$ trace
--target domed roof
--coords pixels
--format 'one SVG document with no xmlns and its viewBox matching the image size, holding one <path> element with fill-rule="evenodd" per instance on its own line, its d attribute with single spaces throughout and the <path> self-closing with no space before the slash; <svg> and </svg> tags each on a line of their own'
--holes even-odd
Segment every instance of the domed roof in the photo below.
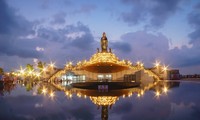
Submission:
<svg viewBox="0 0 200 120">
<path fill-rule="evenodd" d="M 91 72 L 102 73 L 109 73 L 118 72 L 129 68 L 129 63 L 124 60 L 120 61 L 116 56 L 116 55 L 110 52 L 101 52 L 94 54 L 90 59 L 90 60 L 85 63 L 83 69 L 84 69 Z"/>
</svg>

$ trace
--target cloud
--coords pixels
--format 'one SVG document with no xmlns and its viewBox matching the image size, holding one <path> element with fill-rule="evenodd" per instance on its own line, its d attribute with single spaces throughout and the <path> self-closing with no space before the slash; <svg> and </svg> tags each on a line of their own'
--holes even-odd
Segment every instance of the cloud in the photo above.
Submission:
<svg viewBox="0 0 200 120">
<path fill-rule="evenodd" d="M 200 56 L 199 58 L 200 52 L 199 50 L 200 46 L 200 12 L 199 14 L 200 7 L 200 3 L 199 3 L 194 6 L 192 12 L 188 14 L 187 19 L 188 17 L 188 22 L 194 30 L 194 31 L 188 34 L 188 36 L 190 39 L 189 43 L 191 46 L 192 47 L 183 46 L 180 48 L 175 48 L 169 51 L 169 56 L 168 56 L 170 61 L 172 61 L 172 65 L 176 67 L 189 68 L 193 67 L 194 68 L 187 71 L 189 74 L 190 72 L 197 73 L 194 71 L 198 71 L 199 70 L 200 62 Z M 186 71 L 185 69 L 184 71 Z"/>
<path fill-rule="evenodd" d="M 85 25 L 80 22 L 76 24 L 66 25 L 60 28 L 55 28 L 50 26 L 48 27 L 40 25 L 40 23 L 34 23 L 34 26 L 30 26 L 34 28 L 31 32 L 23 31 L 28 34 L 13 33 L 8 35 L 4 35 L 0 36 L 0 56 L 2 61 L 0 66 L 4 66 L 6 70 L 12 67 L 12 68 L 17 66 L 17 68 L 20 66 L 14 65 L 12 64 L 14 63 L 20 65 L 22 65 L 29 62 L 31 65 L 33 57 L 42 61 L 48 61 L 52 60 L 57 62 L 55 63 L 59 63 L 58 67 L 63 67 L 63 65 L 67 62 L 65 61 L 73 60 L 75 61 L 83 59 L 88 59 L 91 54 L 95 52 L 96 47 L 97 43 L 94 39 L 94 38 L 88 26 Z M 13 63 L 14 57 L 16 61 L 20 59 L 21 63 L 18 61 L 14 62 Z M 9 58 L 6 56 L 9 56 L 11 60 L 6 60 Z M 25 58 L 22 61 L 21 58 Z M 33 37 L 28 37 L 28 36 L 32 36 Z M 12 65 L 14 66 L 9 66 Z"/>
<path fill-rule="evenodd" d="M 194 103 L 194 99 L 187 96 L 191 96 L 190 94 L 184 95 L 184 98 L 182 94 L 181 97 L 173 96 L 172 97 L 170 92 L 167 96 L 162 96 L 158 99 L 153 98 L 152 93 L 150 92 L 147 93 L 149 94 L 145 94 L 142 98 L 139 99 L 135 97 L 132 97 L 132 99 L 128 99 L 127 101 L 127 98 L 120 103 L 120 106 L 126 105 L 126 102 L 129 102 L 131 107 L 130 106 L 131 110 L 129 111 L 128 112 L 120 109 L 116 110 L 121 112 L 120 113 L 114 113 L 118 106 L 113 107 L 113 113 L 112 117 L 114 116 L 118 116 L 116 120 L 121 120 L 125 119 L 128 120 L 137 119 L 141 119 L 145 120 L 152 119 L 160 120 L 161 119 L 170 120 L 174 120 L 174 119 L 178 120 L 187 119 L 191 119 L 198 120 L 199 116 L 199 106 L 198 101 L 197 99 Z M 175 90 L 172 93 L 172 94 L 181 95 L 176 93 L 176 90 Z M 174 103 L 175 100 L 178 100 L 178 103 Z M 188 99 L 189 103 L 185 103 Z M 187 99 L 182 99 L 185 98 Z"/>
<path fill-rule="evenodd" d="M 57 120 L 70 119 L 81 120 L 79 119 L 86 120 L 90 119 L 90 120 L 94 119 L 95 114 L 94 110 L 95 106 L 91 104 L 90 105 L 91 101 L 87 100 L 87 105 L 85 105 L 82 99 L 73 98 L 73 100 L 71 100 L 63 99 L 63 94 L 59 92 L 56 93 L 57 96 L 56 101 L 51 101 L 53 100 L 46 98 L 49 96 L 43 96 L 39 95 L 37 96 L 33 96 L 30 94 L 34 92 L 32 91 L 28 91 L 31 93 L 25 93 L 27 94 L 26 96 L 23 92 L 17 95 L 5 97 L 5 99 L 0 99 L 0 107 L 3 109 L 0 109 L 0 118 L 6 120 L 14 120 L 12 119 L 21 120 L 28 120 L 32 119 L 43 120 L 43 119 L 48 120 L 56 119 Z M 22 104 L 19 103 L 24 103 Z"/>
<path fill-rule="evenodd" d="M 200 47 L 200 12 L 199 14 L 200 8 L 200 3 L 199 3 L 195 6 L 194 6 L 193 10 L 190 14 L 189 12 L 188 18 L 188 22 L 194 29 L 194 31 L 187 36 L 189 36 L 191 40 L 190 39 L 190 44 L 191 44 L 195 47 Z"/>
<path fill-rule="evenodd" d="M 51 2 L 47 0 L 43 0 L 41 4 L 41 8 L 44 9 L 48 9 L 49 7 L 49 2 Z"/>
<path fill-rule="evenodd" d="M 98 7 L 96 5 L 90 4 L 84 4 L 82 5 L 77 9 L 72 12 L 72 14 L 77 14 L 86 13 L 90 13 L 96 9 Z"/>
<path fill-rule="evenodd" d="M 43 55 L 44 53 L 46 57 L 41 60 L 48 61 L 50 59 L 61 65 L 59 65 L 57 66 L 63 67 L 63 66 L 66 62 L 67 61 L 75 61 L 85 59 L 89 59 L 90 55 L 92 55 L 92 53 L 95 53 L 95 49 L 97 48 L 97 44 L 98 44 L 94 39 L 93 35 L 92 35 L 91 31 L 88 26 L 80 22 L 79 22 L 75 24 L 67 25 L 63 26 L 62 28 L 56 29 L 52 27 L 41 27 L 37 29 L 37 39 L 44 41 L 46 41 L 47 44 L 45 46 L 37 45 L 45 49 L 45 51 L 43 51 Z"/>
<path fill-rule="evenodd" d="M 66 17 L 66 13 L 65 12 L 62 12 L 58 13 L 54 15 L 53 14 L 53 19 L 50 23 L 54 25 L 61 25 L 65 23 L 66 22 L 65 17 Z"/>
<path fill-rule="evenodd" d="M 5 1 L 3 0 L 1 0 L 0 3 L 0 12 L 1 10 L 0 15 L 1 19 L 0 22 L 1 20 L 0 25 L 0 34 L 3 34 L 10 33 L 12 29 L 12 26 L 16 26 L 17 24 L 15 20 L 14 18 L 13 20 L 13 16 L 15 16 L 14 11 L 14 9 L 9 8 L 9 7 Z"/>
<path fill-rule="evenodd" d="M 189 119 L 198 120 L 200 116 L 199 115 L 200 107 L 199 100 L 199 96 L 197 96 L 198 92 L 200 89 L 198 84 L 194 83 L 182 83 L 184 82 L 180 83 L 180 87 L 177 89 L 178 88 L 172 89 L 174 88 L 170 89 L 173 91 L 167 96 L 170 98 L 171 102 L 171 106 L 173 109 L 173 114 L 170 115 L 172 116 L 169 116 L 169 120 L 175 119 L 179 120 L 180 119 Z M 180 94 L 183 93 L 184 91 L 184 94 Z"/>
<path fill-rule="evenodd" d="M 169 56 L 168 56 L 170 61 L 172 62 L 172 66 L 177 67 L 184 67 L 195 66 L 199 66 L 200 64 L 200 59 L 199 57 L 200 51 L 198 51 L 198 48 L 194 47 L 189 48 L 185 46 L 184 46 L 180 48 L 175 48 L 169 51 Z"/>
<path fill-rule="evenodd" d="M 32 41 L 22 40 L 16 39 L 10 36 L 6 36 L 4 37 L 0 37 L 0 55 L 16 56 L 14 55 L 24 58 L 30 58 L 35 57 L 33 58 L 38 58 L 42 57 L 43 54 L 36 51 L 35 50 L 35 46 L 40 43 L 36 43 L 35 41 L 30 42 Z"/>
<path fill-rule="evenodd" d="M 123 52 L 123 53 L 127 53 L 131 52 L 132 49 L 130 44 L 123 42 L 114 42 L 110 43 L 112 48 Z"/>
<path fill-rule="evenodd" d="M 167 119 L 171 112 L 171 108 L 169 98 L 165 96 L 163 98 L 163 96 L 158 99 L 155 99 L 153 91 L 147 91 L 142 97 L 138 98 L 136 94 L 129 98 L 128 97 L 123 99 L 121 98 L 113 107 L 110 111 L 109 113 L 110 118 L 115 118 L 115 120 L 132 120 L 133 118 L 137 120 L 141 120 L 139 119 L 145 120 L 154 119 L 156 120 Z"/>
<path fill-rule="evenodd" d="M 75 31 L 76 36 L 75 38 L 70 38 L 70 42 L 65 45 L 68 46 L 72 46 L 82 50 L 91 50 L 93 48 L 93 44 L 95 41 L 93 36 L 89 28 L 81 23 L 78 23 L 76 27 L 72 27 L 74 28 L 70 30 Z M 74 32 L 70 33 L 73 34 L 73 33 Z M 78 34 L 76 34 L 76 33 L 80 33 Z"/>
<path fill-rule="evenodd" d="M 147 32 L 145 31 L 136 31 L 138 32 L 133 32 L 127 33 L 121 36 L 121 41 L 122 41 L 128 46 L 130 46 L 131 51 L 129 52 L 125 52 L 121 55 L 124 55 L 122 56 L 129 59 L 133 61 L 143 60 L 143 62 L 151 64 L 153 62 L 157 59 L 165 60 L 164 59 L 164 55 L 165 57 L 168 52 L 169 46 L 169 41 L 163 34 L 159 33 L 155 35 Z M 127 46 L 126 50 L 128 48 Z"/>
<path fill-rule="evenodd" d="M 118 114 L 129 113 L 130 113 L 133 107 L 131 102 L 128 101 L 128 102 L 123 103 L 116 105 L 115 106 L 114 108 L 113 106 L 112 113 Z"/>
<path fill-rule="evenodd" d="M 168 120 L 172 120 L 177 119 L 175 120 L 187 119 L 198 120 L 200 116 L 199 117 L 198 107 L 192 103 L 188 104 L 188 105 L 183 103 L 177 104 L 171 103 L 171 105 L 174 111 L 174 114 L 170 115 L 172 116 L 169 116 Z M 194 109 L 197 108 L 197 110 Z"/>
<path fill-rule="evenodd" d="M 76 23 L 78 24 L 72 25 L 74 24 L 64 26 L 64 27 L 59 29 L 49 28 L 51 27 L 45 28 L 39 28 L 38 31 L 38 37 L 48 41 L 61 43 L 63 44 L 63 48 L 67 48 L 74 47 L 78 49 L 84 50 L 88 50 L 92 48 L 93 48 L 93 44 L 95 41 L 93 36 L 88 26 L 85 25 L 80 22 Z"/>
<path fill-rule="evenodd" d="M 80 48 L 82 47 L 77 45 L 80 44 L 83 46 L 86 44 L 90 44 L 90 43 L 94 42 L 94 39 L 88 26 L 85 25 L 80 22 L 76 23 L 78 24 L 72 25 L 74 24 L 69 25 L 65 25 L 64 27 L 57 29 L 50 27 L 42 27 L 38 28 L 37 33 L 39 38 L 43 39 L 47 41 L 56 42 L 61 42 L 65 45 L 67 46 L 70 45 L 74 46 L 78 46 L 78 48 Z M 85 37 L 87 38 L 84 38 Z"/>
<path fill-rule="evenodd" d="M 154 95 L 153 91 L 147 91 L 143 96 L 139 98 L 135 95 L 134 95 L 130 98 L 120 99 L 113 107 L 110 111 L 113 111 L 109 114 L 113 119 L 115 115 L 116 117 L 117 115 L 116 120 L 122 120 L 127 119 L 125 120 L 140 119 L 144 119 L 144 120 L 148 119 L 152 119 L 161 120 L 159 119 L 174 120 L 191 119 L 198 120 L 199 118 L 199 112 L 200 108 L 199 99 L 200 97 L 197 95 L 199 90 L 200 89 L 198 84 L 194 83 L 179 83 L 181 84 L 178 89 L 176 88 L 178 87 L 169 89 L 169 93 L 166 95 L 161 95 L 159 99 L 155 98 Z M 186 94 L 180 94 L 184 92 Z"/>
<path fill-rule="evenodd" d="M 181 0 L 166 0 L 168 1 L 162 0 L 154 0 L 155 4 L 154 2 L 155 6 L 154 6 L 150 9 L 150 13 L 152 16 L 151 21 L 150 19 L 150 23 L 154 26 L 162 26 L 165 22 L 171 15 L 175 14 L 175 13 L 179 8 L 180 10 L 180 5 L 179 7 Z"/>
<path fill-rule="evenodd" d="M 64 37 L 62 35 L 64 31 L 60 30 L 60 31 L 53 28 L 47 27 L 49 28 L 44 27 L 40 27 L 39 29 L 38 27 L 37 34 L 38 32 L 38 36 L 41 40 L 42 39 L 46 41 L 49 41 L 62 42 L 64 41 Z"/>
<path fill-rule="evenodd" d="M 40 47 L 37 46 L 36 49 L 36 51 L 44 51 L 44 48 Z"/>
<path fill-rule="evenodd" d="M 78 120 L 81 120 L 79 119 L 84 120 L 94 120 L 94 115 L 92 111 L 92 108 L 91 107 L 82 105 L 83 106 L 78 107 L 74 109 L 69 110 L 69 111 L 72 115 L 74 117 Z"/>
<path fill-rule="evenodd" d="M 121 15 L 122 20 L 130 25 L 133 25 L 138 24 L 144 22 L 146 22 L 146 25 L 149 26 L 149 25 L 155 27 L 162 27 L 166 21 L 171 15 L 175 14 L 178 9 L 180 9 L 180 5 L 183 0 L 166 0 L 168 1 L 162 0 L 154 0 L 150 1 L 140 0 L 141 1 L 133 0 L 122 0 L 122 3 L 131 5 L 132 7 L 131 11 L 127 12 L 123 12 Z"/>
<path fill-rule="evenodd" d="M 127 33 L 121 36 L 121 42 L 113 43 L 111 43 L 111 47 L 112 45 L 115 53 L 122 58 L 128 59 L 134 62 L 138 61 L 139 60 L 143 62 L 144 62 L 145 66 L 150 67 L 152 67 L 153 63 L 157 60 L 160 60 L 162 64 L 168 65 L 173 68 L 178 68 L 180 69 L 182 74 L 188 73 L 194 73 L 199 70 L 198 67 L 194 67 L 196 68 L 192 70 L 190 69 L 186 70 L 185 68 L 189 68 L 192 66 L 200 66 L 200 56 L 199 58 L 200 53 L 199 48 L 195 45 L 191 47 L 183 46 L 181 48 L 177 48 L 169 49 L 169 44 L 170 40 L 164 35 L 161 33 L 155 33 L 153 34 L 146 31 L 136 31 L 138 32 L 133 32 Z"/>
<path fill-rule="evenodd" d="M 80 32 L 75 32 L 67 34 L 66 37 L 70 39 L 74 39 L 82 37 L 85 33 L 82 31 Z"/>
<path fill-rule="evenodd" d="M 35 51 L 35 47 L 34 45 L 38 44 L 37 42 L 25 39 L 21 39 L 20 36 L 26 36 L 34 33 L 34 30 L 32 28 L 35 23 L 27 21 L 24 17 L 17 14 L 16 13 L 13 8 L 10 8 L 4 0 L 1 0 L 0 3 L 0 14 L 1 18 L 0 27 L 0 55 L 17 56 L 25 58 L 28 58 L 33 57 L 38 58 L 42 56 L 42 54 Z"/>
<path fill-rule="evenodd" d="M 35 108 L 38 108 L 43 107 L 43 104 L 37 103 L 35 104 Z"/>
</svg>

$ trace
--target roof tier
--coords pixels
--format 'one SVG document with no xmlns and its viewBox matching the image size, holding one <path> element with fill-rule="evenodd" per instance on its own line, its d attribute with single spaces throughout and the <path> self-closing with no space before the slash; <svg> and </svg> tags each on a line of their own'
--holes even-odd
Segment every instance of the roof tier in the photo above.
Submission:
<svg viewBox="0 0 200 120">
<path fill-rule="evenodd" d="M 95 54 L 90 58 L 91 59 L 84 64 L 83 69 L 84 69 L 91 72 L 100 73 L 109 73 L 118 72 L 124 70 L 129 69 L 129 64 L 124 60 L 120 61 L 116 56 L 116 55 L 110 52 L 100 52 Z"/>
</svg>

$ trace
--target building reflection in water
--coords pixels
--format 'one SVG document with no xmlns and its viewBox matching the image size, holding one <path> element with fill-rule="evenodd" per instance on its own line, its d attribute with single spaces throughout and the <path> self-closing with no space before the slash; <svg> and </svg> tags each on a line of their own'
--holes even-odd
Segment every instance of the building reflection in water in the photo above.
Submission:
<svg viewBox="0 0 200 120">
<path fill-rule="evenodd" d="M 154 91 L 155 95 L 155 96 L 158 100 L 161 95 L 167 95 L 169 89 L 175 87 L 179 87 L 179 82 L 172 82 L 166 81 L 154 82 L 146 84 L 140 84 L 140 86 L 124 89 L 109 89 L 109 86 L 100 87 L 96 89 L 85 89 L 75 88 L 68 85 L 67 86 L 62 83 L 50 83 L 26 81 L 22 81 L 18 84 L 20 84 L 25 87 L 27 91 L 32 90 L 33 87 L 37 88 L 36 94 L 41 95 L 43 95 L 50 98 L 51 100 L 55 100 L 56 98 L 56 91 L 63 91 L 68 98 L 72 98 L 74 94 L 75 95 L 80 98 L 84 98 L 82 99 L 88 98 L 92 101 L 91 102 L 97 105 L 97 109 L 101 109 L 101 116 L 102 120 L 107 120 L 109 116 L 109 109 L 112 109 L 112 107 L 115 103 L 121 99 L 125 99 L 126 97 L 130 97 L 134 95 L 138 97 L 142 97 L 147 91 Z M 1 84 L 0 89 L 1 95 L 5 94 L 3 93 L 8 93 L 15 88 L 16 84 L 10 83 L 4 83 L 6 84 Z"/>
<path fill-rule="evenodd" d="M 63 86 L 62 83 L 58 84 L 52 83 L 52 84 L 56 89 L 60 90 L 65 91 L 65 93 L 68 98 L 72 98 L 73 94 L 75 94 L 80 98 L 88 98 L 96 105 L 98 109 L 101 109 L 101 116 L 102 120 L 108 120 L 109 113 L 109 109 L 112 109 L 112 107 L 118 100 L 123 99 L 127 97 L 131 97 L 133 95 L 137 95 L 137 97 L 142 97 L 145 93 L 146 92 L 150 90 L 155 92 L 155 96 L 158 100 L 160 96 L 164 94 L 165 95 L 166 95 L 170 88 L 177 87 L 179 87 L 179 82 L 167 82 L 161 81 L 159 82 L 149 83 L 141 86 L 141 85 L 136 87 L 124 89 L 109 89 L 106 87 L 103 88 L 105 89 L 98 89 L 100 88 L 94 89 L 85 89 L 75 88 L 68 86 Z"/>
</svg>

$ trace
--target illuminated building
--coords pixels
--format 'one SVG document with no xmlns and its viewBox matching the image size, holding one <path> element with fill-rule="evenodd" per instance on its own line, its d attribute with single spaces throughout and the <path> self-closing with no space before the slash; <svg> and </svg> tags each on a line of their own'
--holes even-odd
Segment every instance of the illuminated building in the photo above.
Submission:
<svg viewBox="0 0 200 120">
<path fill-rule="evenodd" d="M 98 48 L 96 53 L 94 55 L 93 54 L 89 60 L 84 60 L 80 61 L 75 64 L 72 64 L 72 62 L 67 63 L 64 69 L 61 70 L 57 72 L 52 76 L 50 77 L 49 82 L 58 78 L 64 80 L 68 80 L 73 82 L 82 81 L 123 81 L 130 82 L 141 81 L 142 79 L 147 80 L 147 79 L 151 81 L 158 80 L 159 80 L 159 78 L 156 74 L 149 70 L 144 68 L 144 67 L 143 63 L 139 62 L 135 63 L 134 65 L 131 61 L 125 60 L 121 60 L 113 53 L 111 48 L 108 49 L 108 40 L 105 33 L 103 33 L 103 35 L 101 39 L 101 49 Z"/>
</svg>

